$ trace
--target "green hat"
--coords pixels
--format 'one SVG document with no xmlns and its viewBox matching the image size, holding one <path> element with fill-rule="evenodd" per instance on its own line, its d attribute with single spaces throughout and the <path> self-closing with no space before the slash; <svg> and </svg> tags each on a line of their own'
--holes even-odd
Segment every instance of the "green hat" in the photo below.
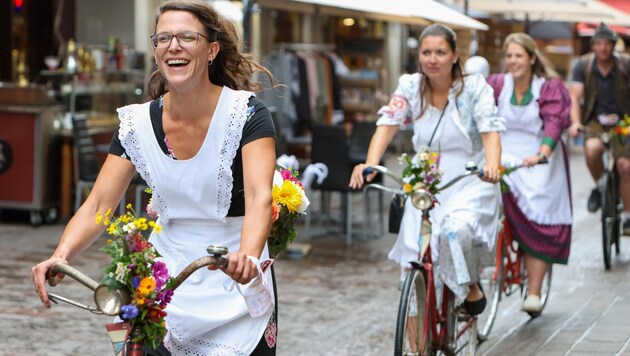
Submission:
<svg viewBox="0 0 630 356">
<path fill-rule="evenodd" d="M 616 43 L 617 39 L 617 34 L 602 22 L 599 27 L 597 27 L 593 36 L 591 39 L 591 43 L 592 43 L 598 39 L 605 39 L 609 40 L 614 43 Z"/>
</svg>

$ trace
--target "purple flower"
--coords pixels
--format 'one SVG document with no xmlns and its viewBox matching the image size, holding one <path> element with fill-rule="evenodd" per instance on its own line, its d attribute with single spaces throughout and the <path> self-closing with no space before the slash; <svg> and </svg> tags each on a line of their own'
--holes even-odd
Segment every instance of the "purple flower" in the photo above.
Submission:
<svg viewBox="0 0 630 356">
<path fill-rule="evenodd" d="M 173 295 L 173 290 L 171 289 L 166 289 L 164 290 L 159 292 L 157 296 L 156 301 L 160 306 L 164 306 L 170 303 L 171 299 Z"/>
<path fill-rule="evenodd" d="M 132 279 L 132 286 L 134 290 L 137 289 L 140 283 L 140 278 L 138 276 L 134 276 Z"/>
<path fill-rule="evenodd" d="M 155 278 L 156 282 L 156 289 L 159 290 L 161 289 L 164 283 L 169 277 L 168 270 L 166 266 L 163 262 L 159 261 L 155 262 L 152 269 L 153 271 L 153 277 Z"/>
<path fill-rule="evenodd" d="M 125 305 L 121 308 L 123 313 L 122 315 L 122 319 L 126 320 L 130 320 L 134 318 L 138 315 L 138 311 L 137 307 L 132 304 L 127 304 L 129 305 Z"/>
</svg>

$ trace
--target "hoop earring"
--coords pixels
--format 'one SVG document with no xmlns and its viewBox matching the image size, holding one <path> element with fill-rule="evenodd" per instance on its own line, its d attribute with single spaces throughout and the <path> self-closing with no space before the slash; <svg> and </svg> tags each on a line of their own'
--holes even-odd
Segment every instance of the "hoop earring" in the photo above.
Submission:
<svg viewBox="0 0 630 356">
<path fill-rule="evenodd" d="M 208 62 L 208 66 L 211 66 L 213 63 L 213 59 L 210 59 Z"/>
</svg>

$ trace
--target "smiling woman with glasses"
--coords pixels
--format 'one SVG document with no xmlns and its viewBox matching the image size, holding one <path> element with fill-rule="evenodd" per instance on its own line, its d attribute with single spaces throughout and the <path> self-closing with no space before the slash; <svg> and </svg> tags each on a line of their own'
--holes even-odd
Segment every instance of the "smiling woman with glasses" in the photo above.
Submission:
<svg viewBox="0 0 630 356">
<path fill-rule="evenodd" d="M 186 31 L 175 34 L 169 33 L 158 33 L 151 36 L 150 37 L 153 48 L 166 48 L 170 46 L 173 38 L 176 38 L 180 46 L 185 47 L 193 47 L 199 42 L 199 37 L 204 37 L 208 42 L 213 42 L 217 40 L 217 36 L 216 33 L 213 34 L 212 39 L 198 32 Z"/>
<path fill-rule="evenodd" d="M 275 168 L 275 131 L 269 110 L 253 93 L 263 87 L 253 80 L 256 71 L 271 76 L 270 72 L 239 50 L 240 42 L 234 25 L 215 11 L 208 3 L 198 0 L 170 0 L 160 5 L 151 42 L 157 68 L 147 84 L 148 102 L 118 108 L 120 125 L 113 137 L 107 159 L 88 198 L 69 223 L 53 256 L 33 268 L 33 281 L 44 305 L 50 306 L 44 285 L 48 271 L 55 263 L 68 260 L 85 249 L 101 235 L 105 226 L 94 224 L 95 216 L 117 206 L 137 170 L 152 190 L 151 211 L 157 213 L 162 230 L 149 238 L 171 275 L 176 275 L 183 266 L 203 255 L 208 245 L 222 245 L 228 247 L 227 265 L 221 268 L 222 274 L 201 269 L 180 285 L 165 310 L 167 333 L 163 345 L 156 350 L 145 345 L 145 355 L 244 355 L 275 356 L 277 301 L 267 241 L 272 221 L 272 185 Z"/>
</svg>

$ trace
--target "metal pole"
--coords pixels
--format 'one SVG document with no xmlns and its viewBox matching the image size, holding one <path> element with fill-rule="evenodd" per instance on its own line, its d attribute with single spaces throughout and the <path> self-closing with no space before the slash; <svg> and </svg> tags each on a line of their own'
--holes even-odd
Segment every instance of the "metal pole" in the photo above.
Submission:
<svg viewBox="0 0 630 356">
<path fill-rule="evenodd" d="M 249 43 L 251 39 L 251 17 L 252 9 L 255 3 L 255 0 L 243 0 L 243 44 L 242 48 L 243 52 L 248 52 L 249 48 Z"/>
</svg>

